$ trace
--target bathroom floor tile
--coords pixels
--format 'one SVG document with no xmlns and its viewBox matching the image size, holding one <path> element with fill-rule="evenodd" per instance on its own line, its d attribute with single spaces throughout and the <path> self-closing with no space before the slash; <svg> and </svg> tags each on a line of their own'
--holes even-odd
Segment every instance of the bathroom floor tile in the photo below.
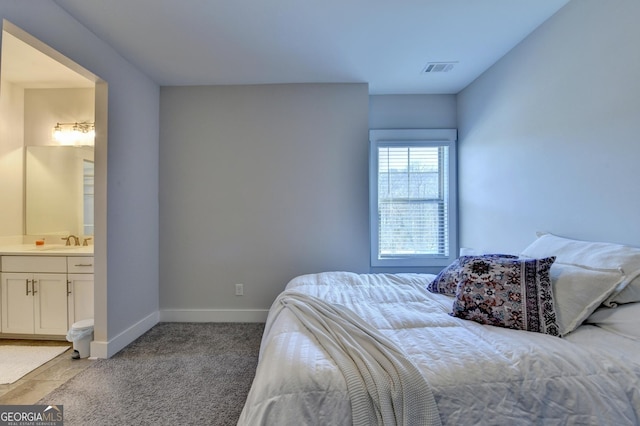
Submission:
<svg viewBox="0 0 640 426">
<path fill-rule="evenodd" d="M 33 404 L 65 382 L 64 380 L 27 380 L 0 397 L 0 405 L 28 405 Z"/>
<path fill-rule="evenodd" d="M 71 359 L 72 348 L 66 351 L 55 358 L 32 371 L 14 383 L 0 385 L 0 405 L 28 405 L 33 404 L 62 384 L 74 377 L 77 374 L 90 366 L 93 361 L 87 358 L 76 360 Z M 70 342 L 58 341 L 7 340 L 2 340 L 1 344 L 30 345 L 38 345 L 42 346 L 63 345 L 70 346 Z"/>
</svg>

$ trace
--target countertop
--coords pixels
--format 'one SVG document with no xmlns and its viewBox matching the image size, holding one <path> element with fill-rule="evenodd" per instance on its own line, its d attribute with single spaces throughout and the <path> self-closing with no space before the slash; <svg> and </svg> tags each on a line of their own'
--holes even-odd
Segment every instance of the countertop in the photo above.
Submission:
<svg viewBox="0 0 640 426">
<path fill-rule="evenodd" d="M 15 255 L 60 256 L 93 256 L 93 246 L 66 246 L 62 244 L 45 244 L 41 246 L 37 246 L 34 244 L 20 244 L 16 245 L 10 245 L 0 246 L 0 255 Z"/>
</svg>

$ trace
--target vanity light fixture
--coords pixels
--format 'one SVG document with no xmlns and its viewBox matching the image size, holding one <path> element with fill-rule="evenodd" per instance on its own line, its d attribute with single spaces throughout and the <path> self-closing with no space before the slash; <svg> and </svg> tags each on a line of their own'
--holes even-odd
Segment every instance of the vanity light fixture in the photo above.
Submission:
<svg viewBox="0 0 640 426">
<path fill-rule="evenodd" d="M 53 130 L 53 139 L 62 145 L 83 146 L 89 145 L 94 146 L 95 130 L 95 123 L 91 122 L 84 122 L 62 123 L 58 122 Z"/>
</svg>

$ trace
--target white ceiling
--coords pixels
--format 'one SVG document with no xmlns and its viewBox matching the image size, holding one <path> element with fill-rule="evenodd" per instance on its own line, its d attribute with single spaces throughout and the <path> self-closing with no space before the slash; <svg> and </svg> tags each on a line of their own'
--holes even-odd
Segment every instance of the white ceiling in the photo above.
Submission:
<svg viewBox="0 0 640 426">
<path fill-rule="evenodd" d="M 85 78 L 59 62 L 14 36 L 7 31 L 3 31 L 2 38 L 1 79 L 25 88 L 93 88 L 95 83 Z"/>
<path fill-rule="evenodd" d="M 563 0 L 191 0 L 54 0 L 64 9 L 160 85 L 197 85 L 286 83 L 367 82 L 372 94 L 458 93 L 570 0 Z M 436 74 L 421 73 L 428 62 L 458 62 L 450 72 Z"/>
</svg>

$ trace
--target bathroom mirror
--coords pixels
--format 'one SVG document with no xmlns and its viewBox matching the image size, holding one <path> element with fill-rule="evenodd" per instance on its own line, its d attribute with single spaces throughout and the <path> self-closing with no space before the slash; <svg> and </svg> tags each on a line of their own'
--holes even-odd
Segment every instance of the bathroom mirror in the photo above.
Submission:
<svg viewBox="0 0 640 426">
<path fill-rule="evenodd" d="M 0 236 L 32 235 L 40 237 L 50 235 L 93 235 L 93 166 L 94 158 L 92 141 L 81 140 L 63 141 L 56 139 L 54 129 L 68 123 L 95 122 L 95 80 L 75 64 L 47 46 L 38 42 L 18 28 L 5 21 L 3 22 L 0 79 L 0 116 L 4 125 L 0 126 L 0 183 L 0 198 L 5 208 L 0 211 Z M 52 239 L 51 243 L 61 243 Z"/>
<path fill-rule="evenodd" d="M 26 234 L 39 236 L 54 235 L 93 235 L 94 219 L 93 209 L 94 201 L 94 148 L 89 146 L 27 146 L 25 150 L 25 202 Z"/>
</svg>

